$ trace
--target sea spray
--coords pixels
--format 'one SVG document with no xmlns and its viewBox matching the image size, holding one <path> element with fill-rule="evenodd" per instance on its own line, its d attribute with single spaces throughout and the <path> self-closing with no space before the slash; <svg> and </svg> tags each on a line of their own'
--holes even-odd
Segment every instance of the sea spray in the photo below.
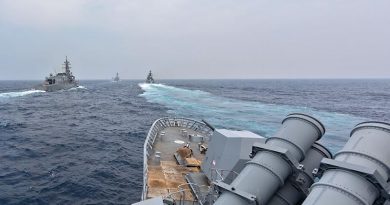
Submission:
<svg viewBox="0 0 390 205">
<path fill-rule="evenodd" d="M 28 90 L 26 91 L 22 91 L 10 92 L 0 93 L 0 98 L 8 98 L 19 97 L 28 95 L 36 93 L 41 93 L 46 91 L 38 90 Z"/>
</svg>

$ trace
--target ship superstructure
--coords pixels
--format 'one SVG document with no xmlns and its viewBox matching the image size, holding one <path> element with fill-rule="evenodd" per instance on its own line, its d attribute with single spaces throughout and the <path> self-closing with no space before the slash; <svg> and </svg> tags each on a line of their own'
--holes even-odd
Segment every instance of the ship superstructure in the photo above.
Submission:
<svg viewBox="0 0 390 205">
<path fill-rule="evenodd" d="M 114 76 L 113 81 L 118 82 L 120 80 L 119 75 L 119 73 L 117 71 L 115 78 Z"/>
<path fill-rule="evenodd" d="M 214 204 L 223 205 L 260 205 L 325 205 L 329 204 L 340 205 L 356 205 L 360 204 L 377 205 L 389 204 L 390 192 L 389 174 L 390 168 L 390 151 L 387 147 L 390 143 L 390 124 L 381 122 L 366 122 L 359 124 L 352 130 L 350 139 L 341 151 L 334 156 L 323 146 L 318 142 L 325 133 L 325 128 L 319 120 L 304 114 L 294 113 L 287 116 L 282 122 L 282 127 L 271 138 L 265 138 L 248 131 L 236 131 L 221 129 L 216 129 L 207 123 L 184 118 L 162 118 L 154 122 L 147 136 L 144 146 L 144 184 L 141 202 L 135 203 L 137 205 L 185 205 L 189 204 L 208 205 Z"/>
<path fill-rule="evenodd" d="M 147 76 L 146 81 L 145 79 L 145 83 L 147 83 L 151 84 L 155 83 L 155 81 L 152 74 L 151 70 L 150 70 L 148 75 Z"/>
<path fill-rule="evenodd" d="M 46 78 L 42 85 L 38 86 L 37 89 L 41 89 L 47 91 L 55 91 L 60 90 L 73 88 L 78 86 L 78 83 L 75 78 L 70 69 L 70 65 L 71 65 L 66 56 L 65 62 L 64 60 L 63 68 L 65 72 L 54 74 L 56 75 L 51 74 L 47 77 Z"/>
</svg>

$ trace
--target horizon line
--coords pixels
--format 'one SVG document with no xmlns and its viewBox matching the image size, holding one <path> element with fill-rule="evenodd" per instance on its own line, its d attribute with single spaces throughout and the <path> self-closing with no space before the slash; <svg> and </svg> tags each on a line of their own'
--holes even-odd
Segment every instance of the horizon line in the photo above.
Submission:
<svg viewBox="0 0 390 205">
<path fill-rule="evenodd" d="M 287 78 L 281 77 L 279 78 L 158 78 L 155 80 L 209 80 L 390 80 L 390 77 L 341 77 L 317 78 L 316 77 L 310 78 Z M 42 81 L 44 80 L 38 79 L 0 79 L 0 81 Z M 86 79 L 80 78 L 82 79 L 76 79 L 79 80 L 83 81 L 94 80 L 107 80 L 109 81 L 113 79 L 105 78 L 84 78 Z M 123 78 L 119 80 L 135 80 L 133 81 L 145 80 L 144 78 L 140 79 L 141 78 Z"/>
</svg>

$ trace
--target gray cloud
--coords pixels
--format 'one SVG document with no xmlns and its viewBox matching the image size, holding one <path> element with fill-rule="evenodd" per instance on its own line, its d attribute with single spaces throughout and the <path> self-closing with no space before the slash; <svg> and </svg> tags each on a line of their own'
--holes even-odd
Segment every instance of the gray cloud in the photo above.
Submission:
<svg viewBox="0 0 390 205">
<path fill-rule="evenodd" d="M 313 0 L 284 1 L 276 0 L 252 1 L 248 0 L 238 1 L 227 0 L 207 1 L 203 0 L 141 1 L 119 0 L 113 1 L 91 0 L 69 0 L 65 1 L 53 0 L 0 0 L 0 63 L 1 79 L 41 79 L 50 72 L 58 71 L 65 55 L 69 55 L 74 67 L 74 73 L 80 78 L 110 78 L 118 71 L 123 78 L 144 78 L 149 69 L 153 70 L 157 78 L 325 78 L 390 77 L 390 26 L 390 2 L 386 0 L 371 1 L 365 0 L 331 0 L 327 1 Z"/>
</svg>

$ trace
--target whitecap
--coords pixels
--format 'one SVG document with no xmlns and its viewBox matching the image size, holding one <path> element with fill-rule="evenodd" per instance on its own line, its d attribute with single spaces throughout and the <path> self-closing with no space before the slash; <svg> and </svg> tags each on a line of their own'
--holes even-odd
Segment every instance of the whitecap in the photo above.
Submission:
<svg viewBox="0 0 390 205">
<path fill-rule="evenodd" d="M 74 87 L 69 89 L 69 91 L 80 89 L 88 89 L 85 87 L 80 85 L 76 87 Z"/>
<path fill-rule="evenodd" d="M 40 90 L 28 90 L 26 91 L 12 92 L 0 93 L 0 98 L 8 98 L 19 97 L 28 95 L 36 93 L 41 93 L 46 91 Z"/>
</svg>

